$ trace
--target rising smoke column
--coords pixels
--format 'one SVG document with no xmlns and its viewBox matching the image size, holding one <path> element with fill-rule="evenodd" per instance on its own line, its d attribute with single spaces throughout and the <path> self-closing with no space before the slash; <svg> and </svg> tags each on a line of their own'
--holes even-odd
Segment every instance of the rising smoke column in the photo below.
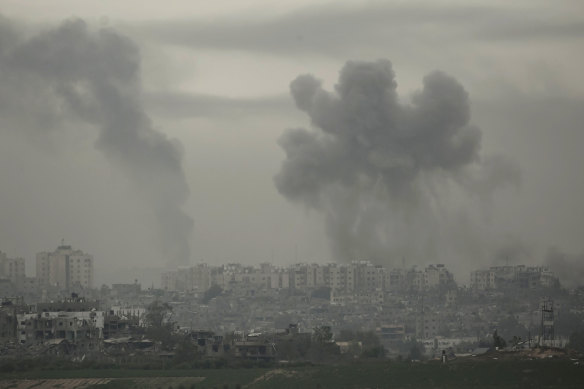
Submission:
<svg viewBox="0 0 584 389">
<path fill-rule="evenodd" d="M 180 146 L 155 129 L 143 108 L 141 99 L 140 54 L 137 47 L 127 38 L 108 28 L 93 31 L 81 20 L 68 20 L 57 28 L 46 31 L 24 40 L 8 21 L 0 18 L 0 81 L 3 88 L 10 91 L 10 96 L 0 96 L 1 103 L 10 108 L 1 113 L 24 111 L 25 115 L 48 118 L 46 125 L 56 122 L 57 128 L 61 116 L 69 115 L 95 126 L 99 131 L 96 146 L 114 166 L 124 173 L 155 212 L 162 254 L 170 265 L 188 264 L 190 260 L 189 238 L 193 228 L 193 221 L 182 209 L 189 195 L 189 190 L 182 167 L 182 156 Z M 42 97 L 34 99 L 35 94 Z"/>
<path fill-rule="evenodd" d="M 326 227 L 335 259 L 348 260 L 364 257 L 377 261 L 386 261 L 390 256 L 405 253 L 395 248 L 405 244 L 426 246 L 426 253 L 431 253 L 442 228 L 439 193 L 433 189 L 442 182 L 451 182 L 469 192 L 477 191 L 484 192 L 517 178 L 517 168 L 506 159 L 480 158 L 481 130 L 469 124 L 470 106 L 467 92 L 455 79 L 442 72 L 434 72 L 424 77 L 422 90 L 415 94 L 410 104 L 400 103 L 396 90 L 397 86 L 391 64 L 387 59 L 374 62 L 348 61 L 342 70 L 334 92 L 324 91 L 320 81 L 311 75 L 298 76 L 289 86 L 297 107 L 308 115 L 315 130 L 300 129 L 287 130 L 278 142 L 287 154 L 280 171 L 275 177 L 275 184 L 279 192 L 290 200 L 301 203 L 324 214 Z M 459 218 L 464 225 L 464 215 Z"/>
</svg>

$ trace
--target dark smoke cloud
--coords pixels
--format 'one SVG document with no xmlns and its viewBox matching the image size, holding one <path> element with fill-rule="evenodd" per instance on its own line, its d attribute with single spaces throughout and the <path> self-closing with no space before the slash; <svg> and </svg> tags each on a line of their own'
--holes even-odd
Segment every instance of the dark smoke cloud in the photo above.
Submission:
<svg viewBox="0 0 584 389">
<path fill-rule="evenodd" d="M 190 260 L 189 238 L 193 227 L 193 220 L 181 210 L 189 194 L 182 167 L 182 154 L 180 145 L 155 129 L 143 108 L 141 99 L 140 54 L 137 47 L 127 38 L 109 29 L 92 30 L 81 20 L 69 20 L 54 28 L 25 39 L 4 19 L 0 19 L 0 84 L 5 93 L 0 93 L 0 113 L 7 121 L 8 125 L 20 130 L 36 128 L 57 130 L 73 118 L 79 122 L 87 123 L 99 129 L 96 146 L 114 166 L 122 171 L 155 211 L 163 258 L 173 264 L 187 264 Z"/>
<path fill-rule="evenodd" d="M 298 109 L 307 113 L 316 130 L 296 129 L 287 131 L 279 141 L 286 154 L 281 170 L 275 177 L 276 188 L 288 199 L 299 202 L 324 213 L 333 253 L 337 259 L 347 260 L 362 257 L 382 262 L 393 256 L 412 253 L 412 246 L 418 246 L 417 255 L 435 254 L 439 251 L 446 256 L 457 250 L 473 250 L 471 221 L 463 211 L 446 212 L 442 208 L 445 183 L 457 183 L 464 191 L 486 196 L 501 185 L 517 181 L 519 170 L 512 161 L 502 158 L 480 158 L 481 130 L 470 124 L 470 105 L 468 95 L 460 83 L 443 72 L 434 72 L 424 77 L 422 90 L 414 95 L 410 105 L 399 102 L 394 75 L 390 61 L 380 60 L 374 62 L 348 62 L 341 71 L 334 93 L 324 90 L 319 80 L 310 75 L 299 76 L 289 85 Z"/>
<path fill-rule="evenodd" d="M 566 253 L 557 247 L 553 247 L 549 249 L 545 259 L 544 265 L 550 268 L 559 278 L 563 286 L 570 287 L 577 287 L 582 285 L 582 281 L 584 278 L 584 253 L 579 255 Z"/>
</svg>

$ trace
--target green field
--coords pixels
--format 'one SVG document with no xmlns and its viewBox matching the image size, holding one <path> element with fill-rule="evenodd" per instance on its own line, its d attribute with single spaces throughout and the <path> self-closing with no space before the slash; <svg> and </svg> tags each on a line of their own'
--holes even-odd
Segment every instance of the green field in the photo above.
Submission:
<svg viewBox="0 0 584 389">
<path fill-rule="evenodd" d="M 274 368 L 174 370 L 80 370 L 50 371 L 38 370 L 1 375 L 0 387 L 7 388 L 23 379 L 36 380 L 48 379 L 111 378 L 108 384 L 92 386 L 96 388 L 146 388 L 175 389 L 202 388 L 233 389 L 239 388 L 258 389 L 301 389 L 411 388 L 584 388 L 584 367 L 568 359 L 558 360 L 520 360 L 506 361 L 469 359 L 443 365 L 436 361 L 416 363 L 389 361 L 379 362 L 364 362 L 332 366 L 328 365 Z M 75 387 L 61 384 L 60 388 Z"/>
<path fill-rule="evenodd" d="M 299 370 L 296 374 L 274 375 L 267 380 L 261 380 L 252 385 L 254 389 L 267 388 L 290 389 L 297 388 L 454 388 L 584 388 L 584 366 L 577 366 L 567 361 L 516 361 L 510 362 L 482 361 L 442 365 L 438 362 L 424 363 L 364 363 L 347 366 L 324 366 Z"/>
<path fill-rule="evenodd" d="M 228 388 L 235 388 L 251 382 L 269 370 L 261 369 L 255 369 L 213 369 L 191 370 L 141 370 L 103 369 L 91 370 L 87 369 L 73 370 L 36 370 L 0 375 L 0 389 L 8 387 L 14 383 L 25 379 L 39 382 L 46 379 L 67 379 L 71 380 L 85 378 L 110 378 L 112 379 L 107 385 L 97 385 L 96 388 L 104 389 L 109 388 L 155 388 L 166 389 L 171 387 L 175 389 L 181 388 L 188 389 L 193 386 L 197 388 L 216 388 L 223 389 L 226 384 Z"/>
</svg>

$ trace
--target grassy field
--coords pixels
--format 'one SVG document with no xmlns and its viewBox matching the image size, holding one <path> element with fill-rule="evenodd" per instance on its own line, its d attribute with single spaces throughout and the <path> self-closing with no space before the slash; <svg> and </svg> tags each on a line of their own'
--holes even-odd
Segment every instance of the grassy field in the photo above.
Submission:
<svg viewBox="0 0 584 389">
<path fill-rule="evenodd" d="M 213 369 L 191 370 L 124 370 L 120 369 L 76 370 L 37 370 L 0 375 L 0 388 L 4 388 L 23 380 L 33 380 L 38 383 L 44 380 L 57 379 L 79 380 L 85 378 L 110 378 L 110 383 L 97 385 L 96 388 L 104 389 L 111 388 L 141 388 L 166 389 L 171 387 L 175 389 L 181 388 L 188 389 L 194 386 L 198 389 L 211 388 L 223 389 L 227 384 L 227 388 L 235 388 L 239 385 L 241 387 L 266 373 L 268 369 Z M 66 388 L 66 384 L 61 384 L 60 388 Z"/>
<path fill-rule="evenodd" d="M 515 361 L 481 360 L 457 360 L 445 365 L 435 362 L 415 363 L 388 361 L 365 362 L 333 366 L 322 365 L 318 366 L 287 367 L 267 369 L 260 368 L 181 370 L 83 370 L 51 371 L 37 370 L 0 376 L 0 388 L 17 388 L 24 378 L 28 379 L 29 387 L 42 388 L 41 381 L 49 379 L 68 379 L 80 383 L 82 378 L 107 378 L 111 379 L 94 386 L 70 386 L 65 382 L 61 382 L 59 388 L 139 388 L 182 389 L 197 388 L 236 389 L 240 388 L 255 389 L 342 389 L 375 388 L 534 388 L 584 388 L 584 366 L 575 364 L 572 360 L 519 360 Z"/>
<path fill-rule="evenodd" d="M 584 388 L 584 366 L 575 365 L 567 361 L 484 361 L 478 362 L 455 363 L 442 366 L 439 362 L 423 363 L 363 363 L 346 366 L 323 366 L 298 370 L 285 370 L 278 374 L 272 374 L 265 379 L 256 381 L 251 387 L 255 389 L 330 388 L 346 389 L 369 388 L 536 388 Z"/>
</svg>

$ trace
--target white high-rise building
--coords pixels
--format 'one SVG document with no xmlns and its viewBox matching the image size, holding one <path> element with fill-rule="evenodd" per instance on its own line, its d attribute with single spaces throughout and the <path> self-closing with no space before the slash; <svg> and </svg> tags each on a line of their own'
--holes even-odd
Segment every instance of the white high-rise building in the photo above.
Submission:
<svg viewBox="0 0 584 389">
<path fill-rule="evenodd" d="M 0 278 L 8 279 L 14 284 L 20 286 L 24 282 L 25 276 L 25 260 L 22 258 L 8 258 L 6 254 L 0 251 Z"/>
<path fill-rule="evenodd" d="M 76 286 L 81 286 L 87 288 L 92 288 L 94 275 L 93 264 L 93 256 L 82 252 L 81 250 L 74 250 L 70 245 L 61 245 L 53 253 L 45 252 L 38 253 L 36 257 L 36 262 L 37 278 L 39 285 L 44 285 L 57 286 L 66 289 Z"/>
</svg>

